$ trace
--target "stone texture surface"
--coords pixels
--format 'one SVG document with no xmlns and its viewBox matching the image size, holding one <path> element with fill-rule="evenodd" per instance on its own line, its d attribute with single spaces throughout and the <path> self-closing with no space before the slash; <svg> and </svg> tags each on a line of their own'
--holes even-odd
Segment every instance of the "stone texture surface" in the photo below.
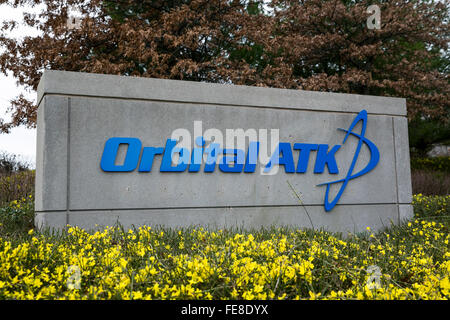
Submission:
<svg viewBox="0 0 450 320">
<path fill-rule="evenodd" d="M 409 151 L 408 128 L 408 120 L 405 118 L 394 117 L 393 120 L 396 156 L 396 169 L 398 189 L 398 203 L 411 203 L 412 199 L 412 186 L 411 181 L 410 158 Z"/>
<path fill-rule="evenodd" d="M 402 204 L 400 205 L 399 206 L 399 222 L 404 222 L 404 221 L 412 219 L 414 215 L 413 206 L 409 204 L 407 205 Z"/>
<path fill-rule="evenodd" d="M 274 226 L 284 226 L 288 225 L 292 227 L 322 229 L 342 233 L 365 231 L 368 226 L 373 230 L 381 229 L 398 223 L 398 210 L 396 205 L 366 205 L 350 206 L 344 205 L 338 206 L 331 212 L 325 213 L 321 206 L 258 207 L 199 208 L 170 209 L 134 210 L 70 211 L 66 223 L 88 229 L 100 229 L 106 226 L 111 226 L 119 222 L 126 228 L 143 225 L 183 227 L 192 226 L 202 226 L 213 229 L 228 228 L 243 228 L 248 229 Z M 51 212 L 47 213 L 39 213 L 39 219 L 52 227 L 65 222 L 66 212 Z"/>
<path fill-rule="evenodd" d="M 280 128 L 280 142 L 292 142 L 341 144 L 344 136 L 337 128 L 348 128 L 355 115 L 321 113 L 317 114 L 309 111 L 266 110 L 238 107 L 216 107 L 201 105 L 186 105 L 175 103 L 128 101 L 126 107 L 121 100 L 71 97 L 71 132 L 70 193 L 70 209 L 151 208 L 229 206 L 293 205 L 298 202 L 287 181 L 298 191 L 302 193 L 304 204 L 323 204 L 325 188 L 316 184 L 339 179 L 347 172 L 352 160 L 358 139 L 350 138 L 336 155 L 337 162 L 341 165 L 339 175 L 324 174 L 313 174 L 317 152 L 311 153 L 307 172 L 303 174 L 285 173 L 282 167 L 276 175 L 270 176 L 260 175 L 258 166 L 255 173 L 222 173 L 218 168 L 212 173 L 176 173 L 158 172 L 162 157 L 155 158 L 152 172 L 106 173 L 101 170 L 99 165 L 105 142 L 110 137 L 138 137 L 144 146 L 163 147 L 167 138 L 171 136 L 172 131 L 183 126 L 193 131 L 193 121 L 202 119 L 204 129 L 216 128 L 224 132 L 226 128 Z M 371 116 L 366 136 L 376 142 L 383 154 L 377 169 L 361 178 L 352 180 L 348 185 L 339 203 L 344 204 L 369 203 L 396 203 L 394 152 L 392 140 L 383 139 L 383 134 L 392 133 L 392 121 L 389 117 Z M 367 163 L 369 152 L 363 147 L 355 172 L 361 170 Z M 296 165 L 299 151 L 294 151 L 294 161 Z M 332 190 L 337 191 L 337 185 Z"/>
<path fill-rule="evenodd" d="M 65 211 L 48 211 L 44 212 L 36 212 L 35 217 L 35 227 L 42 229 L 60 229 L 65 227 L 68 223 L 68 213 Z M 91 226 L 88 226 L 88 230 L 92 228 Z"/>
<path fill-rule="evenodd" d="M 145 78 L 57 71 L 45 71 L 38 88 L 38 102 L 46 94 L 80 95 L 85 96 L 123 98 L 147 100 L 172 101 L 188 103 L 206 103 L 226 105 L 297 109 L 344 112 L 358 112 L 364 107 L 369 113 L 406 116 L 406 100 L 402 98 L 389 98 L 383 97 L 319 92 L 231 85 L 160 79 Z"/>
<path fill-rule="evenodd" d="M 67 210 L 67 199 L 68 173 L 67 169 L 68 157 L 68 139 L 69 111 L 68 104 L 69 98 L 60 96 L 46 96 L 41 102 L 38 108 L 37 123 L 36 182 L 35 201 L 35 211 L 42 211 Z"/>
<path fill-rule="evenodd" d="M 407 128 L 404 99 L 322 93 L 274 89 L 112 76 L 53 71 L 45 73 L 39 87 L 36 186 L 36 225 L 62 228 L 67 223 L 91 228 L 97 225 L 111 225 L 118 221 L 126 226 L 143 224 L 177 226 L 196 225 L 200 224 L 219 227 L 243 225 L 247 228 L 272 225 L 312 227 L 289 184 L 301 194 L 315 227 L 336 231 L 363 231 L 368 226 L 375 230 L 409 215 L 407 206 L 411 201 L 411 190 Z M 109 137 L 135 137 L 141 140 L 143 146 L 164 147 L 166 141 L 176 128 L 184 128 L 194 133 L 194 121 L 201 120 L 203 131 L 212 128 L 225 129 L 280 129 L 280 142 L 341 144 L 345 134 L 337 128 L 347 129 L 361 108 L 370 112 L 365 136 L 376 144 L 381 154 L 380 161 L 375 169 L 362 177 L 350 181 L 337 206 L 330 213 L 323 210 L 325 187 L 316 185 L 345 177 L 353 157 L 358 139 L 350 137 L 336 154 L 340 174 L 313 174 L 316 152 L 311 153 L 307 173 L 285 173 L 282 167 L 276 175 L 259 175 L 259 166 L 254 173 L 223 173 L 218 168 L 212 173 L 199 172 L 165 173 L 158 172 L 162 157 L 156 156 L 151 172 L 106 173 L 101 170 L 100 161 L 105 142 Z M 370 153 L 363 145 L 354 173 L 366 166 Z M 336 184 L 331 190 L 331 199 L 339 188 Z M 296 165 L 299 152 L 294 150 L 294 162 Z M 360 123 L 354 131 L 360 132 Z"/>
</svg>

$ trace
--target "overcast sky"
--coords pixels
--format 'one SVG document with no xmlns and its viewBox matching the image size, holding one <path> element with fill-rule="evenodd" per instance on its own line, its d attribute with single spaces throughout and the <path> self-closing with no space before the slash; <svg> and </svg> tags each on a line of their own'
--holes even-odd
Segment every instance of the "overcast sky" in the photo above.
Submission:
<svg viewBox="0 0 450 320">
<path fill-rule="evenodd" d="M 36 147 L 36 129 L 26 129 L 25 127 L 13 128 L 10 134 L 0 134 L 0 150 L 19 155 L 25 160 L 35 163 Z M 36 99 L 36 92 L 26 92 L 24 88 L 16 86 L 16 80 L 11 76 L 6 76 L 0 73 L 0 116 L 5 119 L 10 119 L 10 116 L 6 114 L 6 110 L 9 105 L 8 101 L 14 98 L 21 93 L 30 98 Z M 23 9 L 19 8 L 11 8 L 4 5 L 0 5 L 0 24 L 5 20 L 13 19 L 22 21 L 22 17 Z M 21 27 L 19 29 L 14 31 L 13 35 L 19 38 L 28 35 L 36 34 L 37 31 L 29 28 Z M 29 7 L 26 11 L 30 11 Z M 40 9 L 32 9 L 36 11 Z"/>
</svg>

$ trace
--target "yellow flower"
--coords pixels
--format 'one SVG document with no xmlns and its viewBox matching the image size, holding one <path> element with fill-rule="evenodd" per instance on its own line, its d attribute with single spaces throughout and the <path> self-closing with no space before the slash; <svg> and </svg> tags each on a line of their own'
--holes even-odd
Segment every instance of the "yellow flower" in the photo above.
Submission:
<svg viewBox="0 0 450 320">
<path fill-rule="evenodd" d="M 138 299 L 142 299 L 143 297 L 143 295 L 141 291 L 133 291 L 132 295 L 133 299 L 138 300 Z"/>
</svg>

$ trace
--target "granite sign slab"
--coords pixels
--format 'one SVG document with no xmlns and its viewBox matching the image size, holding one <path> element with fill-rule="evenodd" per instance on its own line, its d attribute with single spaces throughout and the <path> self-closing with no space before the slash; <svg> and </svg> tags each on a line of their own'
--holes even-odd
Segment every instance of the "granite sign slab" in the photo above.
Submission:
<svg viewBox="0 0 450 320">
<path fill-rule="evenodd" d="M 120 223 L 126 227 L 144 225 L 161 225 L 175 227 L 200 225 L 212 228 L 234 227 L 255 228 L 272 225 L 317 228 L 346 232 L 364 231 L 366 227 L 378 229 L 412 216 L 408 137 L 405 99 L 255 87 L 56 71 L 45 71 L 38 88 L 37 146 L 35 222 L 38 227 L 64 228 L 68 224 L 90 229 Z"/>
</svg>

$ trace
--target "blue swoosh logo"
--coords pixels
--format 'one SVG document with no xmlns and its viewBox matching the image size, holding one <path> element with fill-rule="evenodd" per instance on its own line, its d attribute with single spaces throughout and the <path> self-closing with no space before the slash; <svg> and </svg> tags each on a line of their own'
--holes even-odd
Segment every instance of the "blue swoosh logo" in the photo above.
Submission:
<svg viewBox="0 0 450 320">
<path fill-rule="evenodd" d="M 345 178 L 330 182 L 319 184 L 318 186 L 327 185 L 324 201 L 324 207 L 327 212 L 333 209 L 338 202 L 350 180 L 357 178 L 369 172 L 375 168 L 379 161 L 380 157 L 380 153 L 376 145 L 365 137 L 367 122 L 367 110 L 362 110 L 354 119 L 348 130 L 339 128 L 337 129 L 346 132 L 343 142 L 344 145 L 347 139 L 351 135 L 359 139 L 359 140 L 352 162 Z M 353 173 L 361 148 L 364 143 L 368 147 L 371 154 L 370 160 L 364 169 L 354 174 Z M 333 201 L 329 202 L 329 193 L 331 185 L 338 183 L 342 183 L 342 186 Z M 359 121 L 362 121 L 362 128 L 360 134 L 353 132 L 354 127 L 358 124 Z"/>
</svg>

